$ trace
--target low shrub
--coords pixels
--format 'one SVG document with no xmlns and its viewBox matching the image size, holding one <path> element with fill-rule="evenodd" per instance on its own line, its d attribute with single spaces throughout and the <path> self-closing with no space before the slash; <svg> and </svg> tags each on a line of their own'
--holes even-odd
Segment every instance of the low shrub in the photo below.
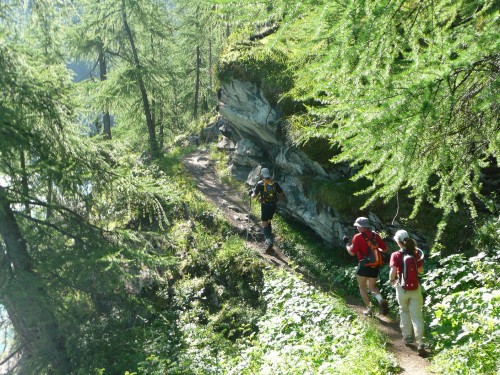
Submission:
<svg viewBox="0 0 500 375">
<path fill-rule="evenodd" d="M 500 220 L 494 219 L 487 222 L 478 229 L 474 242 L 479 255 L 467 259 L 463 254 L 454 254 L 440 260 L 438 266 L 429 272 L 423 284 L 427 292 L 426 309 L 430 314 L 430 332 L 435 348 L 438 352 L 433 361 L 433 365 L 438 373 L 447 375 L 478 374 L 495 374 L 499 370 L 500 346 L 500 283 L 498 277 L 500 270 L 499 238 Z"/>
<path fill-rule="evenodd" d="M 258 322 L 259 333 L 242 343 L 239 357 L 226 359 L 226 374 L 285 374 L 289 375 L 298 374 L 367 374 L 367 363 L 370 363 L 370 374 L 394 374 L 399 371 L 393 356 L 381 349 L 384 341 L 376 329 L 358 318 L 345 304 L 342 299 L 329 296 L 308 285 L 295 276 L 284 271 L 271 271 L 266 273 L 265 285 L 263 295 L 267 308 L 266 314 Z"/>
</svg>

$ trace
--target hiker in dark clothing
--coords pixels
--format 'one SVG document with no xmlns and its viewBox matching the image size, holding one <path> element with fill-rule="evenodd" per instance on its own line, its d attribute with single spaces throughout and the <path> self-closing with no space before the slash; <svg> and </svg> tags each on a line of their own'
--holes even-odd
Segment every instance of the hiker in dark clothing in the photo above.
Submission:
<svg viewBox="0 0 500 375">
<path fill-rule="evenodd" d="M 250 191 L 251 197 L 259 200 L 261 204 L 261 220 L 265 239 L 266 251 L 269 251 L 273 245 L 271 221 L 276 210 L 278 200 L 284 197 L 284 192 L 279 184 L 271 179 L 269 169 L 265 168 L 261 168 L 261 174 L 262 180 L 258 181 L 253 190 Z"/>
<path fill-rule="evenodd" d="M 344 242 L 348 253 L 352 256 L 356 256 L 358 260 L 358 265 L 356 275 L 359 289 L 362 299 L 366 306 L 365 315 L 371 315 L 373 311 L 367 289 L 374 295 L 380 306 L 380 310 L 383 315 L 388 314 L 388 306 L 387 302 L 382 296 L 376 284 L 379 273 L 379 266 L 373 267 L 363 265 L 364 258 L 368 255 L 368 241 L 374 239 L 381 250 L 386 251 L 387 246 L 380 236 L 376 233 L 371 231 L 369 219 L 365 217 L 358 217 L 354 224 L 359 233 L 355 234 L 351 244 L 347 236 L 344 237 Z"/>
</svg>

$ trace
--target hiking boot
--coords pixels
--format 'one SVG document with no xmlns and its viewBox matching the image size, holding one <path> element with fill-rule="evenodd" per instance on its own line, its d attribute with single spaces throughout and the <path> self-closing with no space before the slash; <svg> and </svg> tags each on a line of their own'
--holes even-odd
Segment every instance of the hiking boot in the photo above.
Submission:
<svg viewBox="0 0 500 375">
<path fill-rule="evenodd" d="M 427 355 L 425 348 L 423 344 L 419 344 L 417 350 L 419 356 L 424 357 Z"/>
<path fill-rule="evenodd" d="M 382 315 L 387 315 L 389 311 L 388 304 L 386 300 L 385 299 L 380 302 L 380 311 Z"/>
<path fill-rule="evenodd" d="M 404 337 L 403 341 L 405 345 L 409 345 L 413 343 L 414 343 L 414 337 L 411 335 Z"/>
<path fill-rule="evenodd" d="M 372 316 L 373 314 L 373 310 L 371 306 L 369 307 L 364 311 L 363 310 L 363 315 L 368 316 Z"/>
<path fill-rule="evenodd" d="M 270 253 L 273 247 L 273 243 L 271 239 L 269 238 L 267 238 L 264 243 L 265 247 L 266 247 L 265 252 L 266 253 Z"/>
</svg>

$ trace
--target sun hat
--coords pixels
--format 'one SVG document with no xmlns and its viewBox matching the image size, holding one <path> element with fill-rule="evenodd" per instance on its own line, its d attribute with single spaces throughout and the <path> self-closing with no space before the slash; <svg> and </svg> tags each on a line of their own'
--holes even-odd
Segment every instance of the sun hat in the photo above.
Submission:
<svg viewBox="0 0 500 375">
<path fill-rule="evenodd" d="M 359 217 L 355 220 L 354 225 L 356 227 L 362 227 L 366 228 L 370 227 L 370 222 L 368 218 L 364 217 Z"/>
<path fill-rule="evenodd" d="M 403 243 L 405 239 L 409 238 L 409 235 L 407 231 L 405 230 L 399 230 L 395 233 L 394 238 L 394 240 L 397 242 L 399 242 Z"/>
<path fill-rule="evenodd" d="M 271 178 L 270 173 L 268 168 L 262 168 L 261 170 L 261 174 L 263 178 Z"/>
</svg>

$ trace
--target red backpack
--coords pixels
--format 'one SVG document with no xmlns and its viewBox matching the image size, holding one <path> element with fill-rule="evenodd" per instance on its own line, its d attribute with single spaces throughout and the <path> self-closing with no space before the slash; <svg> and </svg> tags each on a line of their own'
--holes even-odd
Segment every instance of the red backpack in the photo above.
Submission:
<svg viewBox="0 0 500 375">
<path fill-rule="evenodd" d="M 409 254 L 405 252 L 402 252 L 403 256 L 402 266 L 402 272 L 400 281 L 401 285 L 404 290 L 414 290 L 418 289 L 419 283 L 418 269 L 417 260 L 414 255 Z M 417 249 L 421 254 L 421 259 L 423 259 L 423 254 L 421 250 Z"/>
</svg>

